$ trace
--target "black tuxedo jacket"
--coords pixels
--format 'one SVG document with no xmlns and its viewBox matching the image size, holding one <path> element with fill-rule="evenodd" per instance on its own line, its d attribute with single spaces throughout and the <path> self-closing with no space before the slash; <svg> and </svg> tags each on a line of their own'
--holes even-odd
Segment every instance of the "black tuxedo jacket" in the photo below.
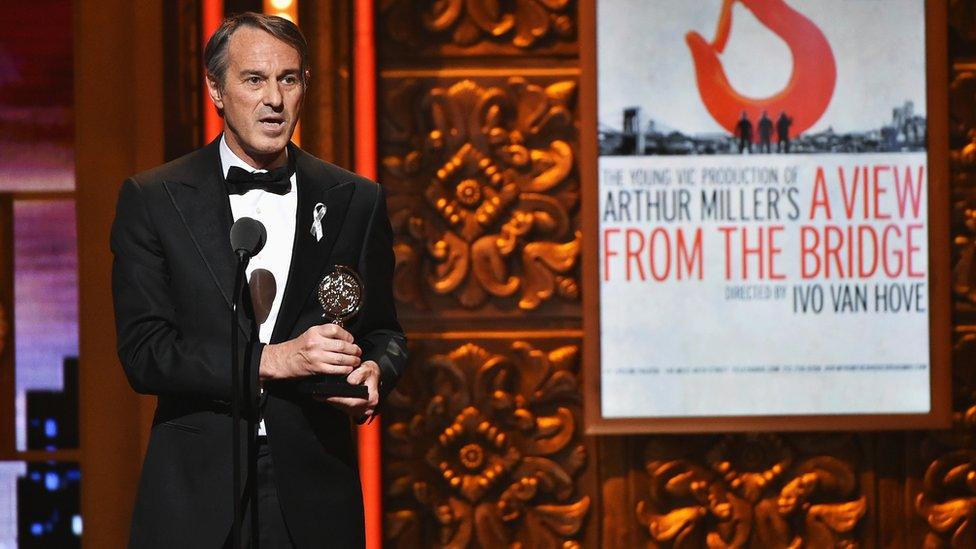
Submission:
<svg viewBox="0 0 976 549">
<path fill-rule="evenodd" d="M 232 217 L 219 159 L 219 139 L 209 145 L 163 166 L 129 178 L 121 187 L 110 243 L 114 254 L 113 287 L 119 356 L 130 384 L 137 392 L 159 396 L 133 516 L 130 547 L 220 548 L 229 534 L 233 512 L 232 496 L 230 318 L 236 258 L 228 240 Z M 289 275 L 272 339 L 273 344 L 297 337 L 310 327 L 325 322 L 313 291 L 331 264 L 354 265 L 366 283 L 365 302 L 360 313 L 346 325 L 364 351 L 363 360 L 375 360 L 381 368 L 381 398 L 392 389 L 406 362 L 406 341 L 396 317 L 391 285 L 394 264 L 391 229 L 380 185 L 324 162 L 291 145 L 297 172 L 297 224 Z M 299 394 L 290 383 L 267 383 L 263 408 L 282 510 L 298 548 L 363 546 L 363 513 L 360 483 L 348 416 Z M 263 348 L 244 313 L 237 319 L 244 367 L 242 394 L 256 395 L 257 373 Z M 316 203 L 327 205 L 323 238 L 317 241 L 310 231 Z"/>
</svg>

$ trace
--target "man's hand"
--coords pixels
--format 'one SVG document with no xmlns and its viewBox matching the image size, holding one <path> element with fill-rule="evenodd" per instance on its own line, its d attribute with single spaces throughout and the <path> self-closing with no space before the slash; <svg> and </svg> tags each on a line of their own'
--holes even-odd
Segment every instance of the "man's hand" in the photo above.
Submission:
<svg viewBox="0 0 976 549">
<path fill-rule="evenodd" d="M 350 375 L 360 364 L 361 349 L 353 343 L 353 337 L 349 332 L 334 324 L 312 326 L 299 337 L 279 344 L 270 344 L 264 347 L 258 374 L 262 380 L 297 378 L 320 374 L 335 374 Z"/>
<path fill-rule="evenodd" d="M 367 399 L 348 397 L 330 397 L 316 399 L 322 402 L 326 402 L 345 413 L 358 423 L 362 424 L 373 416 L 379 400 L 378 390 L 380 378 L 380 369 L 376 361 L 366 361 L 347 376 L 346 381 L 353 385 L 365 384 L 368 389 L 368 395 Z"/>
</svg>

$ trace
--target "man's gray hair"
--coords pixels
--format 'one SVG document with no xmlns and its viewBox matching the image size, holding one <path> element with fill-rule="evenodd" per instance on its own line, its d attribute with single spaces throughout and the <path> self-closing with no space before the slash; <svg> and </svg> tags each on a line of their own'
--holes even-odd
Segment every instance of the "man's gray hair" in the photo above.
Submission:
<svg viewBox="0 0 976 549">
<path fill-rule="evenodd" d="M 227 17 L 209 39 L 204 51 L 204 63 L 208 75 L 223 89 L 228 62 L 227 55 L 228 41 L 235 31 L 244 26 L 260 29 L 291 46 L 298 52 L 300 59 L 300 79 L 304 86 L 307 78 L 308 58 L 308 46 L 305 38 L 298 27 L 290 21 L 281 17 L 251 12 L 245 12 Z"/>
</svg>

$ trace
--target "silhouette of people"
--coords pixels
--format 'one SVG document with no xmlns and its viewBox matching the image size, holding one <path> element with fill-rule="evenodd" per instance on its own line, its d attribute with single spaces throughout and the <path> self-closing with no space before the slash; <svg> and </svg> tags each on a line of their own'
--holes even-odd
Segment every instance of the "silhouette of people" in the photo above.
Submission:
<svg viewBox="0 0 976 549">
<path fill-rule="evenodd" d="M 787 116 L 785 112 L 781 112 L 776 123 L 778 141 L 777 144 L 777 152 L 782 153 L 790 153 L 790 146 L 789 129 L 793 122 L 793 119 Z"/>
<path fill-rule="evenodd" d="M 739 152 L 741 155 L 746 149 L 750 153 L 752 153 L 753 126 L 751 122 L 748 118 L 747 112 L 743 111 L 740 119 L 735 128 L 736 130 L 736 135 L 739 139 Z"/>
<path fill-rule="evenodd" d="M 758 123 L 759 142 L 759 153 L 771 153 L 771 139 L 773 131 L 773 122 L 768 116 L 767 112 L 764 110 Z"/>
</svg>

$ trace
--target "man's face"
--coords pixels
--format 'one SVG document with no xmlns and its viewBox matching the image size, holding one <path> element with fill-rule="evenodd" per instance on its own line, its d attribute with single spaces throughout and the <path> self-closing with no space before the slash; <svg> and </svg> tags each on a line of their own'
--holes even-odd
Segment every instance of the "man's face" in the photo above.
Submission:
<svg viewBox="0 0 976 549">
<path fill-rule="evenodd" d="M 304 93 L 299 54 L 297 50 L 263 30 L 250 27 L 241 27 L 230 37 L 227 47 L 227 67 L 222 85 L 207 78 L 209 93 L 215 105 L 223 111 L 226 141 L 232 151 L 254 167 L 265 167 L 282 159 L 282 153 L 290 139 L 297 123 Z"/>
</svg>

